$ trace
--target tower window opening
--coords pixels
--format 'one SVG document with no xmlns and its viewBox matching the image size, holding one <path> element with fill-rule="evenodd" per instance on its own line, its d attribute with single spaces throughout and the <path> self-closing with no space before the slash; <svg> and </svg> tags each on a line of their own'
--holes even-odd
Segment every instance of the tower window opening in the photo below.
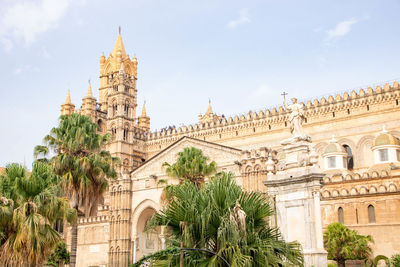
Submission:
<svg viewBox="0 0 400 267">
<path fill-rule="evenodd" d="M 222 135 L 220 133 L 219 136 L 220 140 L 222 137 Z"/>
<path fill-rule="evenodd" d="M 338 219 L 339 223 L 344 224 L 344 212 L 342 207 L 339 207 L 338 210 Z"/>
<path fill-rule="evenodd" d="M 347 114 L 350 114 L 350 109 L 347 109 Z"/>
<path fill-rule="evenodd" d="M 269 130 L 271 130 L 271 125 L 268 125 Z"/>
<path fill-rule="evenodd" d="M 128 130 L 126 127 L 123 131 L 123 137 L 124 141 L 127 141 L 128 139 Z"/>
<path fill-rule="evenodd" d="M 369 105 L 365 106 L 367 107 L 367 111 L 369 111 Z"/>
<path fill-rule="evenodd" d="M 345 144 L 344 146 L 343 144 L 344 149 L 346 150 L 347 156 L 347 168 L 348 170 L 352 170 L 354 166 L 354 160 L 351 148 L 349 146 Z"/>
<path fill-rule="evenodd" d="M 238 136 L 238 131 L 236 131 L 236 136 Z"/>
<path fill-rule="evenodd" d="M 375 213 L 375 209 L 373 205 L 369 205 L 368 208 L 368 213 L 369 223 L 374 223 L 376 222 Z"/>
<path fill-rule="evenodd" d="M 304 122 L 307 123 L 307 118 L 304 118 Z"/>
<path fill-rule="evenodd" d="M 256 129 L 254 127 L 253 130 L 254 134 L 256 131 Z"/>
<path fill-rule="evenodd" d="M 113 106 L 113 116 L 116 116 L 117 114 L 118 109 L 118 105 L 114 102 L 112 108 Z"/>
<path fill-rule="evenodd" d="M 287 122 L 285 120 L 285 127 L 287 127 Z"/>
<path fill-rule="evenodd" d="M 396 100 L 396 105 L 399 105 L 399 100 Z"/>
<path fill-rule="evenodd" d="M 332 116 L 335 117 L 335 112 L 332 112 Z"/>
<path fill-rule="evenodd" d="M 124 105 L 124 115 L 127 116 L 128 116 L 129 112 L 129 103 L 127 100 Z"/>
<path fill-rule="evenodd" d="M 117 138 L 116 137 L 116 128 L 112 128 L 111 133 L 112 131 L 113 139 Z"/>
</svg>

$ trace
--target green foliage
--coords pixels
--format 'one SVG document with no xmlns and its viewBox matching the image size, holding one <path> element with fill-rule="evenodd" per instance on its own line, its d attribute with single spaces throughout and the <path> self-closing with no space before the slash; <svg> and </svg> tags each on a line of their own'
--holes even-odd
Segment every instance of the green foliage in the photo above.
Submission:
<svg viewBox="0 0 400 267">
<path fill-rule="evenodd" d="M 357 231 L 351 230 L 345 226 L 339 223 L 332 223 L 327 228 L 324 233 L 324 244 L 325 248 L 328 253 L 328 259 L 337 261 L 339 266 L 344 266 L 345 260 L 363 260 L 368 259 L 371 254 L 371 248 L 369 243 L 374 241 L 371 236 L 367 236 L 359 235 Z"/>
<path fill-rule="evenodd" d="M 54 249 L 52 253 L 49 257 L 47 263 L 45 264 L 49 266 L 53 266 L 57 267 L 64 264 L 68 264 L 70 259 L 70 255 L 67 249 L 66 243 L 63 241 L 61 241 L 56 244 Z"/>
<path fill-rule="evenodd" d="M 36 162 L 33 166 L 32 173 L 29 175 L 25 168 L 18 164 L 12 164 L 7 166 L 4 174 L 0 176 L 0 262 L 2 266 L 7 265 L 17 266 L 26 265 L 39 265 L 45 261 L 57 242 L 61 240 L 61 236 L 52 227 L 57 220 L 65 220 L 72 221 L 76 218 L 76 214 L 74 210 L 70 208 L 68 200 L 62 197 L 60 189 L 57 185 L 59 179 L 48 165 L 42 162 Z"/>
<path fill-rule="evenodd" d="M 393 267 L 400 267 L 400 254 L 396 254 L 392 256 L 390 260 L 391 263 Z"/>
<path fill-rule="evenodd" d="M 202 150 L 192 147 L 186 148 L 181 152 L 178 153 L 178 158 L 176 162 L 171 165 L 165 161 L 162 166 L 166 168 L 166 172 L 169 176 L 181 179 L 182 180 L 188 180 L 195 184 L 197 187 L 204 182 L 204 178 L 215 173 L 216 171 L 216 163 L 213 161 L 208 164 L 209 158 L 203 155 Z"/>
<path fill-rule="evenodd" d="M 98 132 L 99 126 L 91 121 L 89 117 L 75 113 L 68 116 L 61 116 L 59 126 L 51 130 L 49 135 L 44 138 L 45 146 L 36 146 L 34 152 L 35 157 L 49 163 L 53 168 L 54 172 L 62 178 L 60 184 L 63 190 L 64 195 L 68 197 L 72 206 L 79 214 L 86 217 L 96 215 L 98 204 L 102 201 L 103 195 L 108 185 L 108 179 L 115 178 L 117 174 L 114 168 L 118 163 L 118 159 L 111 156 L 109 152 L 102 150 L 111 139 L 111 135 L 107 134 L 102 136 Z M 76 262 L 77 238 L 77 226 L 75 222 L 72 226 L 71 237 L 71 259 L 70 266 L 75 266 Z M 53 152 L 55 156 L 49 159 L 44 158 L 49 152 Z"/>
<path fill-rule="evenodd" d="M 36 146 L 34 152 L 35 157 L 43 159 L 50 152 L 54 152 L 55 156 L 47 160 L 52 166 L 55 172 L 62 177 L 61 184 L 64 190 L 65 195 L 69 197 L 74 208 L 82 208 L 85 216 L 94 215 L 97 209 L 97 205 L 108 185 L 107 178 L 116 178 L 116 172 L 114 167 L 118 160 L 112 157 L 109 152 L 101 150 L 110 141 L 111 135 L 107 134 L 103 136 L 98 133 L 98 125 L 92 122 L 90 118 L 86 116 L 74 113 L 68 116 L 61 116 L 59 126 L 51 130 L 49 135 L 44 138 L 45 146 Z"/>
<path fill-rule="evenodd" d="M 388 258 L 386 256 L 382 255 L 377 255 L 375 258 L 371 259 L 367 259 L 363 262 L 365 262 L 365 267 L 377 267 L 379 263 L 379 261 L 384 260 L 386 264 L 386 266 L 390 266 L 390 262 Z"/>
<path fill-rule="evenodd" d="M 328 263 L 328 267 L 337 267 L 337 264 L 335 263 Z"/>
<path fill-rule="evenodd" d="M 287 265 L 303 266 L 303 258 L 299 244 L 295 242 L 286 243 L 281 237 L 279 230 L 268 225 L 268 217 L 272 215 L 272 210 L 265 196 L 257 192 L 244 192 L 234 181 L 231 174 L 221 173 L 210 179 L 209 183 L 199 188 L 193 183 L 185 180 L 181 185 L 167 187 L 171 200 L 166 208 L 153 216 L 149 223 L 149 231 L 158 226 L 168 226 L 168 249 L 146 257 L 147 261 L 151 259 L 154 266 L 179 266 L 180 244 L 182 240 L 184 248 L 199 248 L 211 251 L 223 257 L 233 266 L 270 266 Z M 224 266 L 223 260 L 214 255 L 198 251 L 184 251 L 184 266 Z M 244 229 L 240 227 L 234 216 L 234 207 L 238 202 L 246 215 Z"/>
</svg>

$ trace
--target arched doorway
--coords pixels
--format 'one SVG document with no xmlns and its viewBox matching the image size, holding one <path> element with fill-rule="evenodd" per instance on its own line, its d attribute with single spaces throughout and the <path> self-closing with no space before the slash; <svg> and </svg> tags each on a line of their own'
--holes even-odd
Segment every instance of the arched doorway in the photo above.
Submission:
<svg viewBox="0 0 400 267">
<path fill-rule="evenodd" d="M 138 219 L 136 229 L 137 237 L 136 242 L 137 240 L 136 249 L 136 260 L 138 260 L 144 256 L 157 251 L 161 249 L 161 242 L 160 235 L 161 231 L 159 226 L 153 230 L 147 231 L 146 227 L 150 219 L 156 212 L 153 208 L 149 207 L 143 210 L 140 215 Z"/>
</svg>

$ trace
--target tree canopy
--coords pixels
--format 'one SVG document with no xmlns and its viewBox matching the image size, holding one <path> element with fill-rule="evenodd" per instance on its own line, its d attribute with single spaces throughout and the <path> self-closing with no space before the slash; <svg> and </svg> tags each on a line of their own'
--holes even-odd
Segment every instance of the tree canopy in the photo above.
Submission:
<svg viewBox="0 0 400 267">
<path fill-rule="evenodd" d="M 203 154 L 202 150 L 192 147 L 189 147 L 178 153 L 178 157 L 175 163 L 172 164 L 172 165 L 165 161 L 162 166 L 166 168 L 166 172 L 169 176 L 181 179 L 182 180 L 188 180 L 198 186 L 204 182 L 204 178 L 215 173 L 216 171 L 216 164 L 213 160 L 208 164 L 209 158 L 204 155 Z"/>
<path fill-rule="evenodd" d="M 327 228 L 324 233 L 324 244 L 325 248 L 328 253 L 328 259 L 337 261 L 339 267 L 345 266 L 345 260 L 363 260 L 368 259 L 371 255 L 372 250 L 370 246 L 370 242 L 374 242 L 371 236 L 366 236 L 358 234 L 358 231 L 352 230 L 340 223 L 331 223 Z"/>
<path fill-rule="evenodd" d="M 179 250 L 181 241 L 185 248 L 205 249 L 217 254 L 224 258 L 233 266 L 282 266 L 290 263 L 299 266 L 303 266 L 303 258 L 299 244 L 295 242 L 285 242 L 282 238 L 278 229 L 269 226 L 268 219 L 272 214 L 272 210 L 265 196 L 257 192 L 244 192 L 241 187 L 236 184 L 231 174 L 221 173 L 210 179 L 209 183 L 200 188 L 188 180 L 179 185 L 167 187 L 171 200 L 167 207 L 153 216 L 149 223 L 149 231 L 158 226 L 168 226 L 168 249 L 158 252 L 133 265 L 138 266 L 146 260 L 151 260 L 155 266 L 179 266 Z M 184 266 L 224 266 L 223 261 L 215 255 L 198 251 L 185 251 Z"/>
<path fill-rule="evenodd" d="M 47 164 L 40 162 L 36 162 L 33 166 L 32 172 L 30 175 L 25 168 L 18 164 L 11 164 L 6 167 L 4 174 L 0 176 L 0 263 L 4 266 L 36 266 L 42 264 L 48 257 L 57 242 L 62 239 L 59 233 L 52 228 L 57 220 L 67 220 L 71 222 L 76 218 L 75 210 L 71 209 L 68 200 L 62 196 L 60 189 L 57 185 L 59 177 L 55 175 L 51 168 Z"/>
<path fill-rule="evenodd" d="M 53 157 L 49 159 L 41 160 L 49 163 L 53 168 L 55 173 L 61 177 L 61 186 L 65 195 L 69 198 L 72 207 L 77 211 L 78 215 L 86 217 L 96 215 L 98 206 L 108 185 L 108 180 L 115 178 L 117 174 L 115 168 L 116 164 L 119 162 L 117 158 L 112 157 L 108 151 L 103 150 L 111 139 L 111 134 L 101 135 L 98 133 L 99 127 L 96 123 L 93 123 L 89 117 L 79 114 L 74 113 L 70 115 L 60 117 L 59 126 L 52 129 L 49 134 L 45 136 L 44 141 L 45 145 L 36 147 L 34 153 L 36 157 L 41 157 L 49 155 L 49 152 L 55 153 Z M 78 234 L 77 223 L 72 224 L 71 239 L 71 245 L 70 266 L 74 267 L 76 263 L 76 255 Z"/>
</svg>

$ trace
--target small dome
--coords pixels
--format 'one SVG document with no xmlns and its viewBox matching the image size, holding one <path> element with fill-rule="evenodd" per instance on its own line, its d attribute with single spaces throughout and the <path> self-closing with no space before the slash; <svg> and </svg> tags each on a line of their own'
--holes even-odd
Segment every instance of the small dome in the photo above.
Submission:
<svg viewBox="0 0 400 267">
<path fill-rule="evenodd" d="M 333 137 L 329 144 L 328 145 L 325 149 L 323 154 L 340 153 L 340 154 L 344 153 L 347 154 L 345 148 L 338 143 L 337 142 L 334 137 Z"/>
<path fill-rule="evenodd" d="M 386 132 L 382 132 L 378 137 L 376 137 L 373 143 L 373 147 L 377 146 L 390 145 L 400 146 L 400 142 L 399 139 L 398 139 L 392 135 Z"/>
</svg>

